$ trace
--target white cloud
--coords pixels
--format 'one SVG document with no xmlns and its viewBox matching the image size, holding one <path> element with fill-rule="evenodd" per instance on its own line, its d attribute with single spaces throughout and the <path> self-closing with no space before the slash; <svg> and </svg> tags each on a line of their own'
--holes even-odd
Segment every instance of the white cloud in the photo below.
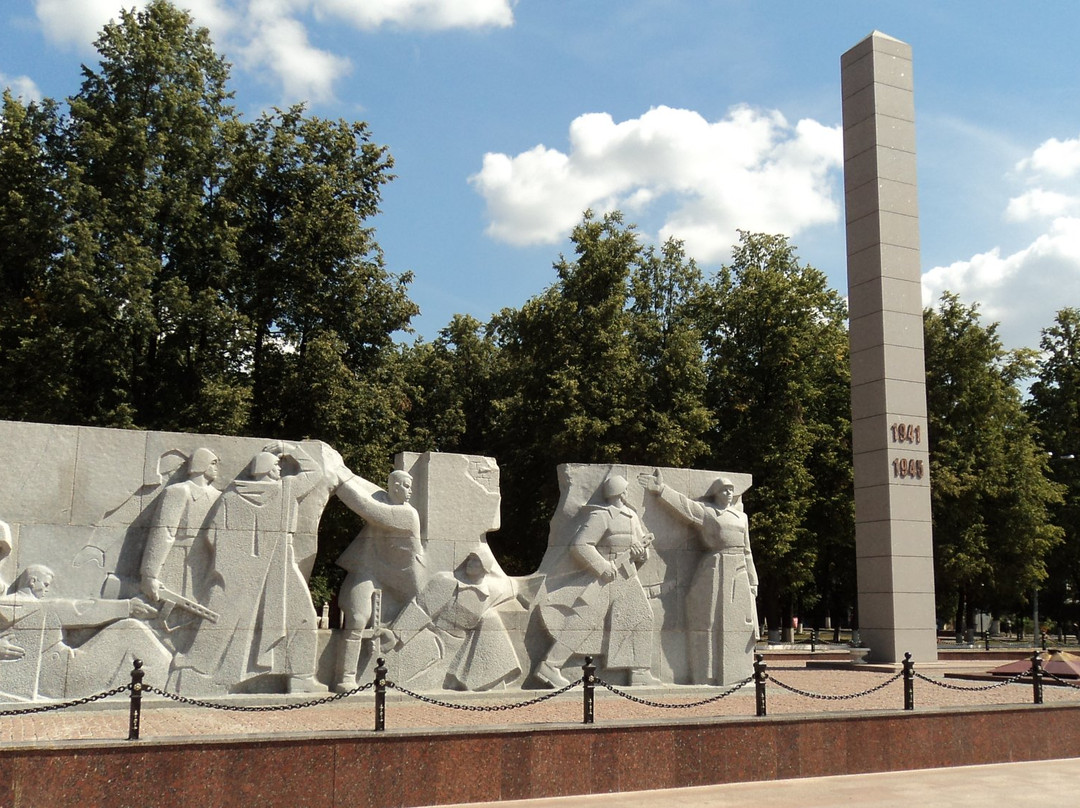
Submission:
<svg viewBox="0 0 1080 808">
<path fill-rule="evenodd" d="M 643 212 L 662 204 L 669 204 L 659 236 L 684 239 L 689 255 L 706 262 L 724 260 L 737 238 L 736 229 L 795 234 L 808 226 L 837 220 L 840 208 L 834 198 L 831 172 L 842 164 L 841 130 L 804 119 L 792 128 L 778 111 L 764 112 L 745 106 L 734 107 L 722 121 L 708 122 L 698 112 L 661 106 L 649 110 L 639 118 L 617 123 L 606 113 L 589 113 L 576 118 L 569 127 L 569 154 L 540 145 L 515 156 L 498 153 L 485 154 L 481 170 L 469 180 L 487 202 L 489 236 L 513 244 L 555 243 L 566 236 L 586 208 Z"/>
<path fill-rule="evenodd" d="M 1016 163 L 1017 178 L 1029 186 L 1027 190 L 1010 199 L 1004 213 L 1006 220 L 1031 227 L 1030 245 L 1007 254 L 998 246 L 967 259 L 931 269 L 923 275 L 923 300 L 925 305 L 936 304 L 944 290 L 955 293 L 966 302 L 978 302 L 987 321 L 1000 321 L 1000 334 L 1006 347 L 1038 347 L 1040 330 L 1051 325 L 1057 311 L 1063 307 L 1080 305 L 1080 190 L 1077 180 L 1080 175 L 1080 140 L 1059 140 L 1052 138 L 1041 144 L 1030 156 Z"/>
<path fill-rule="evenodd" d="M 35 0 L 36 14 L 46 37 L 56 42 L 67 45 L 73 45 L 84 51 L 89 51 L 103 26 L 111 19 L 117 16 L 120 8 L 124 5 L 116 0 Z"/>
<path fill-rule="evenodd" d="M 513 0 L 313 0 L 315 13 L 336 16 L 350 21 L 359 29 L 370 30 L 385 25 L 393 25 L 405 28 L 433 30 L 460 28 L 508 27 L 513 24 Z"/>
<path fill-rule="evenodd" d="M 1039 146 L 1030 157 L 1018 162 L 1017 169 L 1021 171 L 1030 171 L 1047 177 L 1064 179 L 1080 174 L 1080 138 L 1061 141 L 1051 138 Z"/>
<path fill-rule="evenodd" d="M 1007 219 L 1020 222 L 1036 219 L 1056 218 L 1076 210 L 1080 210 L 1080 199 L 1069 195 L 1037 188 L 1023 194 L 1010 200 L 1005 213 Z"/>
<path fill-rule="evenodd" d="M 285 98 L 320 101 L 333 98 L 333 83 L 352 69 L 349 60 L 313 46 L 309 42 L 306 28 L 298 21 L 286 15 L 277 16 L 264 12 L 249 33 L 250 40 L 242 50 L 244 65 L 249 68 L 262 68 L 275 74 L 281 83 Z"/>
<path fill-rule="evenodd" d="M 25 75 L 10 77 L 0 72 L 0 90 L 7 89 L 15 96 L 21 98 L 24 103 L 41 100 L 43 95 L 34 81 L 29 77 Z"/>
<path fill-rule="evenodd" d="M 1063 307 L 1080 305 L 1080 217 L 1062 217 L 1053 221 L 1047 233 L 1040 236 L 1026 248 L 1005 256 L 998 247 L 969 259 L 929 270 L 922 279 L 924 305 L 936 304 L 944 290 L 956 293 L 964 302 L 979 302 L 986 322 L 1001 322 L 1000 334 L 1006 347 L 1037 347 L 1041 329 L 1051 325 L 1056 312 Z"/>
<path fill-rule="evenodd" d="M 190 11 L 197 25 L 208 27 L 219 51 L 238 59 L 240 67 L 268 72 L 280 82 L 286 101 L 331 99 L 334 82 L 350 72 L 351 65 L 347 57 L 313 46 L 304 16 L 309 13 L 319 20 L 333 18 L 361 30 L 373 30 L 384 26 L 428 30 L 504 27 L 512 26 L 514 0 L 176 0 L 177 5 Z M 37 16 L 47 40 L 74 46 L 88 53 L 104 25 L 118 15 L 120 7 L 145 7 L 145 0 L 34 0 Z"/>
</svg>

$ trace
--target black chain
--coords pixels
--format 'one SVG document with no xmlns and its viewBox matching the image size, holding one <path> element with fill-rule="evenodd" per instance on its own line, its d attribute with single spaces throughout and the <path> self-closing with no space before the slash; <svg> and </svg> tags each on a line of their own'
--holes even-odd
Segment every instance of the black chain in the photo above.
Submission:
<svg viewBox="0 0 1080 808">
<path fill-rule="evenodd" d="M 76 700 L 59 703 L 53 703 L 27 708 L 0 711 L 0 716 L 15 716 L 56 711 L 94 702 L 129 690 L 130 684 L 125 684 L 110 690 Z"/>
<path fill-rule="evenodd" d="M 1008 685 L 1017 683 L 1026 676 L 1030 674 L 1032 670 L 1030 667 L 1028 670 L 1010 678 L 985 686 L 960 686 L 935 680 L 917 672 L 913 675 L 919 679 L 942 688 L 956 691 L 975 692 L 984 692 Z"/>
<path fill-rule="evenodd" d="M 769 680 L 781 688 L 798 695 L 810 698 L 822 700 L 837 701 L 854 699 L 869 695 L 886 687 L 902 677 L 904 673 L 900 672 L 893 676 L 887 680 L 871 688 L 857 693 L 836 695 L 832 694 L 818 694 L 802 690 L 786 684 L 771 676 Z"/>
<path fill-rule="evenodd" d="M 498 705 L 470 705 L 450 703 L 411 691 L 388 680 L 385 685 L 417 700 L 430 704 L 451 709 L 479 712 L 497 712 L 535 705 L 563 694 L 583 683 L 582 677 L 562 688 L 527 701 Z"/>
<path fill-rule="evenodd" d="M 602 680 L 597 679 L 596 683 L 613 693 L 629 701 L 652 707 L 672 709 L 686 709 L 698 707 L 717 702 L 744 687 L 754 680 L 751 675 L 728 690 L 717 695 L 699 701 L 684 703 L 673 703 L 657 702 L 638 697 L 624 691 Z"/>
<path fill-rule="evenodd" d="M 1065 685 L 1074 689 L 1080 689 L 1080 685 L 1063 679 L 1050 672 L 1043 670 L 1043 675 L 1053 679 L 1060 684 Z"/>
<path fill-rule="evenodd" d="M 164 697 L 173 701 L 189 705 L 225 711 L 244 712 L 284 712 L 322 705 L 340 700 L 370 689 L 375 686 L 373 681 L 346 691 L 321 698 L 297 703 L 261 706 L 246 706 L 216 703 L 182 696 L 148 685 L 143 686 L 144 692 L 150 692 Z"/>
</svg>

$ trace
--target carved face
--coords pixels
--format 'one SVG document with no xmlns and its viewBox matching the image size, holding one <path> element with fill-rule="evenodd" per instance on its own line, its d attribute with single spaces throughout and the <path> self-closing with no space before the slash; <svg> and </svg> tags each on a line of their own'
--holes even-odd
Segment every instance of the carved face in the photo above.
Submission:
<svg viewBox="0 0 1080 808">
<path fill-rule="evenodd" d="M 412 482 L 411 476 L 394 472 L 390 477 L 388 484 L 388 494 L 391 501 L 395 504 L 403 504 L 409 502 L 411 498 Z"/>
<path fill-rule="evenodd" d="M 27 576 L 27 587 L 36 598 L 41 599 L 46 597 L 52 582 L 52 575 L 44 571 L 30 570 Z"/>
<path fill-rule="evenodd" d="M 218 478 L 220 469 L 220 462 L 218 458 L 214 457 L 203 474 L 209 482 L 212 482 Z"/>
<path fill-rule="evenodd" d="M 713 494 L 713 500 L 717 507 L 724 510 L 730 506 L 734 499 L 734 486 L 729 483 L 717 487 Z"/>
</svg>

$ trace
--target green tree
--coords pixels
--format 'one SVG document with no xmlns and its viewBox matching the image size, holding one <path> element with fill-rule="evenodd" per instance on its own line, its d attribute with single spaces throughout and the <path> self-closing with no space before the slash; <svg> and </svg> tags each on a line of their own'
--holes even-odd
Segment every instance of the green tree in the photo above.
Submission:
<svg viewBox="0 0 1080 808">
<path fill-rule="evenodd" d="M 818 270 L 800 262 L 794 249 L 784 236 L 742 233 L 729 266 L 724 266 L 702 296 L 702 315 L 708 379 L 707 400 L 717 422 L 708 439 L 712 449 L 709 466 L 753 473 L 754 486 L 746 497 L 762 604 L 770 626 L 788 625 L 796 606 L 812 607 L 829 585 L 815 586 L 815 571 L 823 568 L 838 578 L 838 567 L 853 563 L 853 525 L 850 460 L 849 374 L 845 303 Z"/>
<path fill-rule="evenodd" d="M 230 206 L 221 198 L 229 162 L 225 136 L 235 120 L 227 88 L 228 66 L 214 51 L 207 30 L 193 28 L 190 16 L 159 0 L 140 12 L 122 11 L 117 21 L 107 25 L 95 44 L 101 59 L 97 70 L 84 67 L 82 89 L 71 99 L 66 144 L 73 177 L 68 200 L 81 227 L 61 263 L 61 273 L 75 290 L 80 305 L 68 327 L 77 333 L 70 371 L 82 420 L 106 425 L 206 430 L 222 422 L 233 431 L 243 425 L 248 398 L 241 375 L 245 321 L 223 301 L 234 257 L 226 219 Z"/>
<path fill-rule="evenodd" d="M 1042 331 L 1036 379 L 1031 386 L 1027 409 L 1036 424 L 1042 445 L 1049 453 L 1050 478 L 1063 487 L 1063 500 L 1052 508 L 1053 522 L 1063 530 L 1064 541 L 1052 551 L 1047 567 L 1054 572 L 1044 584 L 1050 595 L 1048 606 L 1057 606 L 1060 618 L 1071 623 L 1080 622 L 1080 486 L 1080 309 L 1066 308 L 1057 313 L 1054 324 Z"/>
<path fill-rule="evenodd" d="M 455 315 L 432 344 L 417 342 L 407 355 L 405 364 L 411 389 L 412 403 L 409 411 L 410 445 L 419 450 L 485 454 L 491 441 L 495 387 L 499 374 L 499 352 L 480 322 L 468 315 Z"/>
<path fill-rule="evenodd" d="M 937 596 L 940 608 L 949 616 L 956 615 L 958 625 L 971 628 L 975 607 L 989 608 L 998 613 L 1020 606 L 1028 594 L 1045 579 L 1047 554 L 1061 541 L 1061 530 L 1050 522 L 1050 508 L 1061 500 L 1059 488 L 1048 479 L 1047 457 L 1022 406 L 1017 382 L 1029 375 L 1033 367 L 1031 351 L 1005 351 L 997 334 L 997 324 L 982 325 L 977 305 L 964 305 L 955 294 L 944 294 L 937 308 L 924 311 L 931 490 Z"/>
<path fill-rule="evenodd" d="M 64 374 L 56 372 L 69 343 L 55 319 L 56 287 L 53 270 L 55 258 L 63 248 L 65 173 L 56 149 L 62 127 L 56 103 L 24 104 L 5 90 L 0 118 L 0 382 L 6 394 L 0 399 L 0 418 L 17 418 L 24 413 L 37 411 L 44 420 L 60 420 L 66 413 L 67 387 Z"/>
<path fill-rule="evenodd" d="M 630 278 L 631 305 L 629 326 L 632 344 L 642 366 L 640 385 L 640 415 L 643 427 L 637 445 L 625 447 L 630 462 L 661 464 L 677 467 L 690 466 L 707 454 L 708 448 L 705 438 L 715 419 L 705 403 L 706 378 L 700 329 L 698 321 L 703 278 L 695 263 L 687 258 L 683 244 L 676 240 L 667 240 L 658 255 L 652 245 L 645 249 Z"/>
<path fill-rule="evenodd" d="M 250 322 L 254 337 L 250 348 L 253 397 L 252 429 L 267 434 L 301 434 L 331 440 L 347 437 L 344 422 L 349 409 L 365 402 L 382 410 L 367 383 L 384 372 L 393 352 L 392 333 L 406 329 L 418 309 L 405 292 L 412 275 L 390 277 L 368 221 L 378 210 L 382 185 L 389 181 L 392 162 L 386 148 L 372 143 L 366 124 L 305 117 L 301 106 L 261 116 L 256 122 L 238 131 L 234 166 L 225 189 L 231 204 L 230 226 L 236 231 L 237 276 L 231 290 L 233 306 Z M 313 374 L 326 380 L 313 391 L 319 398 L 314 407 L 297 407 L 294 402 L 308 398 Z M 346 441 L 356 446 L 369 444 L 377 435 L 360 429 Z M 357 425 L 365 420 L 361 409 Z"/>
</svg>

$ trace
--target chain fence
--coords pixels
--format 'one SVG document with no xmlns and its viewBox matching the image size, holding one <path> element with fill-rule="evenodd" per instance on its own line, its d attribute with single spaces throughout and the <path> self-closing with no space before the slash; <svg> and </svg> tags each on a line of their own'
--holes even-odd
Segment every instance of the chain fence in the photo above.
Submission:
<svg viewBox="0 0 1080 808">
<path fill-rule="evenodd" d="M 1031 675 L 1033 668 L 1029 669 L 1012 677 L 983 686 L 967 686 L 957 685 L 937 680 L 919 673 L 914 674 L 915 678 L 944 689 L 965 692 L 984 692 L 1000 688 L 1008 685 L 1020 683 L 1026 677 Z"/>
<path fill-rule="evenodd" d="M 1075 682 L 1071 682 L 1063 679 L 1052 673 L 1043 670 L 1043 674 L 1054 680 L 1058 683 L 1073 689 L 1080 690 L 1080 685 Z"/>
<path fill-rule="evenodd" d="M 452 709 L 477 712 L 499 712 L 532 706 L 557 697 L 583 684 L 585 678 L 580 678 L 557 690 L 549 692 L 535 698 L 519 702 L 496 705 L 476 705 L 452 703 L 414 692 L 391 681 L 386 681 L 386 687 L 396 690 L 416 700 L 436 706 Z"/>
<path fill-rule="evenodd" d="M 27 715 L 57 711 L 83 705 L 102 700 L 130 690 L 130 684 L 124 684 L 109 690 L 98 693 L 94 695 L 68 701 L 52 703 L 31 707 L 0 710 L 0 717 Z"/>
<path fill-rule="evenodd" d="M 562 687 L 522 701 L 498 704 L 475 704 L 454 702 L 415 692 L 390 680 L 383 658 L 378 660 L 374 680 L 342 692 L 296 702 L 266 705 L 246 705 L 225 703 L 184 696 L 143 682 L 142 663 L 136 659 L 131 675 L 131 682 L 90 696 L 67 701 L 0 710 L 0 718 L 54 712 L 92 703 L 125 693 L 130 695 L 129 740 L 138 740 L 141 723 L 142 695 L 146 692 L 186 706 L 238 713 L 271 713 L 301 710 L 329 704 L 372 690 L 375 698 L 375 731 L 385 730 L 386 694 L 390 689 L 425 704 L 461 711 L 495 713 L 530 707 L 564 695 L 580 686 L 583 690 L 583 723 L 593 724 L 596 686 L 603 688 L 620 698 L 650 708 L 672 710 L 700 708 L 727 698 L 754 683 L 757 716 L 767 715 L 767 682 L 771 681 L 780 689 L 804 698 L 827 701 L 845 701 L 863 698 L 889 687 L 899 680 L 904 679 L 904 710 L 914 710 L 914 681 L 919 680 L 943 689 L 971 693 L 984 692 L 1020 683 L 1027 678 L 1032 683 L 1034 704 L 1042 704 L 1044 678 L 1048 678 L 1065 687 L 1080 691 L 1080 683 L 1072 682 L 1044 670 L 1039 654 L 1033 655 L 1031 667 L 1021 673 L 984 685 L 970 686 L 953 684 L 916 672 L 911 657 L 907 654 L 900 672 L 869 688 L 855 692 L 842 694 L 815 693 L 777 679 L 771 675 L 762 655 L 756 655 L 753 674 L 715 695 L 692 701 L 658 701 L 637 696 L 597 677 L 592 657 L 586 658 L 582 677 Z M 782 667 L 777 670 L 806 670 Z"/>
<path fill-rule="evenodd" d="M 754 677 L 750 676 L 720 694 L 704 699 L 692 702 L 681 702 L 677 703 L 659 702 L 638 697 L 624 691 L 602 680 L 596 680 L 596 684 L 605 688 L 614 694 L 629 701 L 649 707 L 665 709 L 688 709 L 700 707 L 717 702 L 733 694 L 753 681 Z"/>
<path fill-rule="evenodd" d="M 885 681 L 868 689 L 858 692 L 847 694 L 819 694 L 797 688 L 781 681 L 770 675 L 768 679 L 782 689 L 797 695 L 812 699 L 832 701 L 838 701 L 851 700 L 867 696 L 882 690 L 902 678 L 904 674 L 899 672 Z"/>
<path fill-rule="evenodd" d="M 193 706 L 223 711 L 256 713 L 293 711 L 328 704 L 371 689 L 375 687 L 374 681 L 347 691 L 291 704 L 261 705 L 235 705 L 201 700 L 183 696 L 149 685 L 142 685 L 143 692 L 156 694 L 175 702 Z"/>
</svg>

